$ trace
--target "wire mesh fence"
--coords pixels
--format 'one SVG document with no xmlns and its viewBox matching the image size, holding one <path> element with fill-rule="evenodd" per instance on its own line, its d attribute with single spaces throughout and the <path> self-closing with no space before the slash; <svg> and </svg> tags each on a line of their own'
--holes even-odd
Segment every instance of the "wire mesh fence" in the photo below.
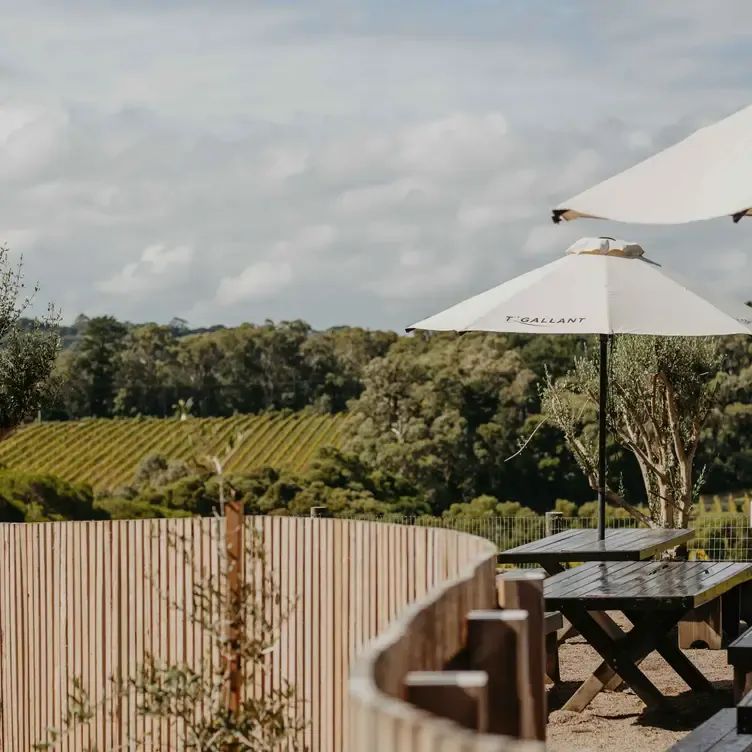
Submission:
<svg viewBox="0 0 752 752">
<path fill-rule="evenodd" d="M 592 518 L 521 515 L 513 517 L 358 517 L 373 521 L 378 520 L 400 524 L 439 527 L 470 533 L 493 541 L 499 550 L 506 550 L 564 530 L 596 528 L 596 520 Z M 690 558 L 694 560 L 725 561 L 752 561 L 752 530 L 749 517 L 742 513 L 729 513 L 721 515 L 699 515 L 689 526 L 695 530 L 695 536 L 688 544 Z M 639 527 L 639 523 L 632 518 L 607 518 L 607 528 Z"/>
</svg>

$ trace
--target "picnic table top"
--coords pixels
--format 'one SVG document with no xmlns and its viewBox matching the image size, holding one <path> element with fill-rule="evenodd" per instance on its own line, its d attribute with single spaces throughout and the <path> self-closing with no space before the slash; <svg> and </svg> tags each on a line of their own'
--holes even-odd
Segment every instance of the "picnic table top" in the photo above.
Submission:
<svg viewBox="0 0 752 752">
<path fill-rule="evenodd" d="M 739 584 L 752 579 L 752 563 L 670 561 L 644 561 L 640 562 L 590 562 L 550 577 L 544 583 L 544 596 L 547 611 L 574 605 L 589 610 L 606 611 L 610 610 L 629 611 L 664 609 L 692 609 L 714 599 Z"/>
<path fill-rule="evenodd" d="M 545 564 L 551 562 L 630 561 L 638 561 L 651 558 L 656 554 L 679 545 L 692 539 L 696 533 L 692 529 L 655 529 L 623 528 L 607 530 L 604 540 L 598 540 L 596 529 L 583 529 L 569 530 L 498 553 L 497 558 L 500 563 L 536 563 Z"/>
</svg>

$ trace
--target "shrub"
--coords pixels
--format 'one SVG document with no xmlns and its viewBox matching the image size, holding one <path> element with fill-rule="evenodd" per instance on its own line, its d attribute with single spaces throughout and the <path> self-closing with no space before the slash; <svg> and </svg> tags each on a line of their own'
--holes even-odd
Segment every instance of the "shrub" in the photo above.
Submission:
<svg viewBox="0 0 752 752">
<path fill-rule="evenodd" d="M 102 519 L 108 516 L 105 511 L 95 508 L 92 488 L 84 484 L 73 484 L 51 475 L 40 475 L 8 471 L 0 471 L 0 522 L 29 522 Z"/>
</svg>

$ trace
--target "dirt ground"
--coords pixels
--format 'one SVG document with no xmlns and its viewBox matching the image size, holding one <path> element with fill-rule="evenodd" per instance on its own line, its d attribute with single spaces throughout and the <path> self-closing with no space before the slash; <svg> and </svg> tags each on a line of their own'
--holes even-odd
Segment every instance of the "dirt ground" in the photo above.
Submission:
<svg viewBox="0 0 752 752">
<path fill-rule="evenodd" d="M 720 708 L 733 706 L 731 690 L 732 670 L 726 663 L 726 650 L 712 651 L 705 649 L 690 650 L 685 653 L 718 690 L 716 696 L 692 692 L 656 652 L 642 662 L 641 669 L 662 692 L 670 698 L 669 712 L 647 714 L 643 703 L 624 685 L 618 692 L 601 692 L 583 713 L 574 713 L 559 709 L 600 662 L 598 655 L 578 636 L 559 646 L 562 685 L 548 693 L 550 711 L 547 749 L 551 752 L 587 752 L 605 750 L 609 752 L 663 752 Z M 624 627 L 623 619 L 611 614 Z"/>
</svg>

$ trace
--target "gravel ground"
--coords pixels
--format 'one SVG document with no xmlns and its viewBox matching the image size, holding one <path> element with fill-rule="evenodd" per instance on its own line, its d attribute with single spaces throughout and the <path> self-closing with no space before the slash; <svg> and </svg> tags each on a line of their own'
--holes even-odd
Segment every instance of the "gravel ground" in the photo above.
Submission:
<svg viewBox="0 0 752 752">
<path fill-rule="evenodd" d="M 585 752 L 605 750 L 609 752 L 662 752 L 722 707 L 733 706 L 731 690 L 732 668 L 726 664 L 726 650 L 712 651 L 705 649 L 690 650 L 685 653 L 719 691 L 713 696 L 692 692 L 656 652 L 642 662 L 641 669 L 665 695 L 671 698 L 669 712 L 647 714 L 643 703 L 629 689 L 601 692 L 582 714 L 558 710 L 600 663 L 599 655 L 577 636 L 560 646 L 561 685 L 549 693 L 548 751 L 553 752 Z M 625 629 L 628 623 L 615 614 L 610 614 Z"/>
</svg>

